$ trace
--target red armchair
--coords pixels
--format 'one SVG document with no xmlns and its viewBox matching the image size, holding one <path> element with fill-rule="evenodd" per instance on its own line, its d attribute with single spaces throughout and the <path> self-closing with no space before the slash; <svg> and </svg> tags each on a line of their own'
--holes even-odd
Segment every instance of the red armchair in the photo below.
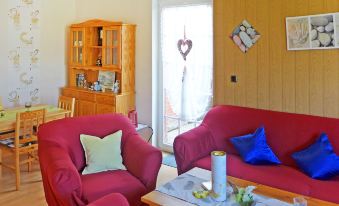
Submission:
<svg viewBox="0 0 339 206">
<path fill-rule="evenodd" d="M 121 115 L 113 114 L 102 115 L 73 118 L 68 118 L 47 123 L 41 126 L 38 133 L 39 152 L 39 157 L 46 200 L 50 206 L 57 206 L 61 205 L 65 206 L 86 205 L 112 193 L 120 193 L 127 198 L 128 202 L 132 206 L 141 204 L 141 196 L 155 189 L 157 177 L 161 165 L 162 157 L 161 152 L 144 141 L 138 134 L 128 118 Z M 123 162 L 127 169 L 126 171 L 117 170 L 85 175 L 80 175 L 85 166 L 85 155 L 80 140 L 80 134 L 87 134 L 102 137 L 122 129 L 122 140 L 121 147 Z"/>
</svg>

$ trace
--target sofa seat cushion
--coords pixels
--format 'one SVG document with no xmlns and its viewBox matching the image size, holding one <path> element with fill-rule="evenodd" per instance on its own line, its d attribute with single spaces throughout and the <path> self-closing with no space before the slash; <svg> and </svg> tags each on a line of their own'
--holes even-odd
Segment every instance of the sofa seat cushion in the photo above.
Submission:
<svg viewBox="0 0 339 206">
<path fill-rule="evenodd" d="M 250 181 L 281 189 L 304 195 L 310 195 L 310 187 L 307 183 L 309 178 L 301 172 L 293 168 L 287 166 L 281 165 L 259 165 L 261 166 L 250 165 L 242 161 L 241 157 L 236 155 L 228 154 L 227 157 L 227 175 Z M 194 165 L 194 167 L 198 167 L 210 170 L 211 168 L 211 160 L 210 156 L 204 158 L 197 161 Z M 290 186 L 293 185 L 293 187 Z"/>
<path fill-rule="evenodd" d="M 141 203 L 140 197 L 147 193 L 145 186 L 135 177 L 127 171 L 121 170 L 117 170 L 115 171 L 109 171 L 92 174 L 84 175 L 81 176 L 83 188 L 83 193 L 84 197 L 88 202 L 92 202 L 102 197 L 111 193 L 120 193 L 128 199 L 130 206 L 136 205 L 140 205 Z"/>
<path fill-rule="evenodd" d="M 338 190 L 339 186 L 339 177 L 335 177 L 330 180 L 326 181 L 320 180 L 316 180 L 312 179 L 310 184 L 311 188 L 310 192 L 310 196 L 320 199 L 332 202 L 339 204 L 339 194 Z"/>
</svg>

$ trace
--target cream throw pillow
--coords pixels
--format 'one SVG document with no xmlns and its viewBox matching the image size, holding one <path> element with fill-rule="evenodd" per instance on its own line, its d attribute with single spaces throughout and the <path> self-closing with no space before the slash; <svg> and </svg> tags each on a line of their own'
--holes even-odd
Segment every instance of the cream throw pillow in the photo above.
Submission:
<svg viewBox="0 0 339 206">
<path fill-rule="evenodd" d="M 122 131 L 120 130 L 103 138 L 102 139 L 98 137 L 89 135 L 81 134 L 80 136 L 80 140 L 84 149 L 85 153 L 86 161 L 86 166 L 82 173 L 83 175 L 88 174 L 96 173 L 111 170 L 126 170 L 126 167 L 122 164 L 121 147 L 121 143 Z"/>
</svg>

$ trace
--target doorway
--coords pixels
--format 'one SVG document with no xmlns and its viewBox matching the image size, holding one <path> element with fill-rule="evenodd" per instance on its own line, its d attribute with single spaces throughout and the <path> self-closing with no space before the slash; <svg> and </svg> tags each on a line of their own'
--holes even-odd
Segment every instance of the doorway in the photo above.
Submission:
<svg viewBox="0 0 339 206">
<path fill-rule="evenodd" d="M 159 65 L 158 86 L 160 97 L 158 102 L 159 114 L 158 129 L 159 127 L 159 144 L 163 150 L 171 151 L 174 140 L 177 136 L 199 125 L 212 104 L 213 94 L 213 12 L 212 1 L 194 1 L 190 4 L 179 4 L 181 3 L 171 4 L 169 0 L 164 3 L 160 0 L 159 5 Z"/>
</svg>

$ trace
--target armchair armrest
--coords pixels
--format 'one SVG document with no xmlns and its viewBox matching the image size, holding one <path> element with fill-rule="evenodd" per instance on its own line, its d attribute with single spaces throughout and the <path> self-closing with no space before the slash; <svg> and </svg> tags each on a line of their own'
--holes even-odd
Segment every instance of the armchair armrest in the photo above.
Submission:
<svg viewBox="0 0 339 206">
<path fill-rule="evenodd" d="M 210 154 L 214 150 L 216 149 L 215 143 L 211 133 L 205 124 L 201 124 L 201 125 L 187 132 L 180 135 L 175 138 L 173 147 L 174 151 L 175 158 L 176 160 L 178 173 L 179 175 L 193 168 L 193 163 L 198 160 Z"/>
<path fill-rule="evenodd" d="M 139 179 L 145 186 L 148 192 L 155 189 L 157 177 L 159 172 L 162 160 L 162 154 L 160 150 L 152 146 L 146 142 L 137 134 L 131 134 L 126 141 L 123 150 L 123 157 L 124 163 L 128 171 Z"/>
<path fill-rule="evenodd" d="M 39 144 L 39 157 L 46 199 L 49 205 L 86 205 L 81 199 L 82 195 L 82 185 L 80 175 L 67 152 L 64 149 L 52 142 L 40 141 Z"/>
</svg>

